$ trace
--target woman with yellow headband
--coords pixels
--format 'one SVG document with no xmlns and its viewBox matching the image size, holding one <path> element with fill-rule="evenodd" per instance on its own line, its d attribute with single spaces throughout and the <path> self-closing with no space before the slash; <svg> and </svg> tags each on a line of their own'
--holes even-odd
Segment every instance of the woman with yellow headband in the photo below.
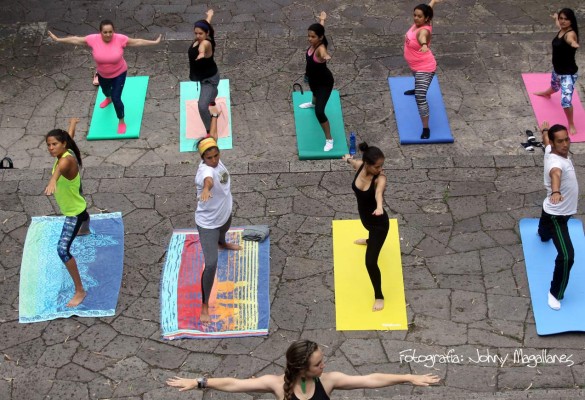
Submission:
<svg viewBox="0 0 585 400">
<path fill-rule="evenodd" d="M 197 147 L 202 159 L 195 178 L 198 202 L 195 214 L 195 220 L 205 261 L 205 268 L 201 277 L 202 297 L 202 308 L 200 318 L 201 323 L 207 323 L 211 320 L 208 306 L 217 267 L 218 255 L 218 247 L 229 250 L 240 250 L 241 246 L 226 242 L 225 236 L 231 224 L 232 200 L 229 172 L 220 159 L 220 152 L 216 141 L 217 135 L 217 119 L 218 113 L 216 107 L 210 107 L 211 116 L 210 136 L 199 141 Z"/>
</svg>

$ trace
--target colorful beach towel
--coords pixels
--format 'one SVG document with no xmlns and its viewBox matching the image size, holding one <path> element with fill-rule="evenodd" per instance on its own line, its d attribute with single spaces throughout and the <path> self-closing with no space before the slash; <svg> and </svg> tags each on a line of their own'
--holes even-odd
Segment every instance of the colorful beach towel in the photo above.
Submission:
<svg viewBox="0 0 585 400">
<path fill-rule="evenodd" d="M 212 322 L 206 325 L 200 323 L 201 302 L 201 277 L 204 266 L 204 259 L 197 229 L 182 229 L 174 231 L 170 241 L 161 280 L 161 327 L 163 339 L 194 338 L 261 336 L 268 334 L 270 306 L 269 299 L 269 238 L 262 242 L 246 241 L 242 240 L 243 228 L 231 228 L 226 236 L 227 242 L 240 244 L 244 249 L 238 251 L 220 251 L 216 276 L 210 299 L 209 310 Z"/>
<path fill-rule="evenodd" d="M 116 213 L 91 215 L 90 224 L 91 235 L 77 236 L 73 241 L 70 252 L 75 257 L 84 287 L 88 294 L 81 304 L 74 308 L 65 307 L 74 293 L 73 281 L 57 253 L 57 245 L 65 218 L 48 216 L 33 217 L 26 236 L 20 272 L 19 321 L 23 323 L 36 322 L 69 317 L 75 315 L 85 317 L 101 317 L 114 316 L 122 277 L 124 248 L 124 233 L 122 216 L 120 212 Z"/>
<path fill-rule="evenodd" d="M 180 152 L 189 152 L 196 151 L 196 145 L 201 135 L 200 129 L 203 124 L 200 118 L 197 103 L 200 92 L 200 85 L 196 82 L 180 82 L 180 133 L 179 131 L 180 144 L 179 148 Z M 217 105 L 221 112 L 218 122 L 218 145 L 221 150 L 232 149 L 232 134 L 230 88 L 229 79 L 221 79 L 218 88 L 218 95 L 216 101 Z"/>
</svg>

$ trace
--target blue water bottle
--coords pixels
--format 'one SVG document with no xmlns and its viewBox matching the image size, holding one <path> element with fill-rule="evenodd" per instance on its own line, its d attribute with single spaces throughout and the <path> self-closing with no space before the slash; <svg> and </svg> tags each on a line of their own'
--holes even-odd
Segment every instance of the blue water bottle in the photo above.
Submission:
<svg viewBox="0 0 585 400">
<path fill-rule="evenodd" d="M 349 143 L 350 141 L 349 149 L 349 153 L 352 157 L 353 156 L 356 154 L 356 137 L 354 132 L 351 132 L 350 134 Z"/>
</svg>

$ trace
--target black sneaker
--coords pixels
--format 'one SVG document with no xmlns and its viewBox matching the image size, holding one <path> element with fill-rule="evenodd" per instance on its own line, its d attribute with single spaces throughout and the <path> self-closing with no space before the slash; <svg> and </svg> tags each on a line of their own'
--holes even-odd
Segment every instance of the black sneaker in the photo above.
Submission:
<svg viewBox="0 0 585 400">
<path fill-rule="evenodd" d="M 423 128 L 422 134 L 421 134 L 420 138 L 423 139 L 429 139 L 430 137 L 430 129 L 428 128 Z"/>
<path fill-rule="evenodd" d="M 404 95 L 409 95 L 407 96 L 414 95 L 415 95 L 415 90 L 413 89 L 409 90 L 408 90 L 404 92 Z"/>
</svg>

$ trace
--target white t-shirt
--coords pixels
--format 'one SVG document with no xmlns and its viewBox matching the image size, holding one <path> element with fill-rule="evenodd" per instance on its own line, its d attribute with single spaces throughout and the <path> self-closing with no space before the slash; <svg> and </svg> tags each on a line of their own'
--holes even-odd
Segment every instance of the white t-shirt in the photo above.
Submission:
<svg viewBox="0 0 585 400">
<path fill-rule="evenodd" d="M 214 168 L 207 166 L 202 160 L 198 168 L 195 180 L 197 191 L 197 197 L 199 200 L 203 190 L 205 178 L 210 177 L 213 179 L 213 186 L 211 190 L 212 197 L 207 202 L 198 201 L 197 208 L 195 212 L 195 221 L 197 225 L 203 228 L 212 229 L 218 228 L 225 224 L 231 215 L 232 209 L 232 201 L 230 177 L 227 169 L 220 160 L 218 165 Z"/>
<path fill-rule="evenodd" d="M 553 215 L 561 215 L 565 216 L 577 214 L 577 209 L 579 192 L 578 183 L 572 161 L 568 158 L 565 158 L 555 154 L 551 153 L 551 146 L 549 145 L 545 148 L 544 165 L 544 184 L 547 191 L 547 196 L 544 200 L 543 204 L 543 208 L 546 213 Z M 550 171 L 554 168 L 559 168 L 561 171 L 561 178 L 560 191 L 564 199 L 555 205 L 550 202 L 550 197 L 552 193 Z"/>
</svg>

